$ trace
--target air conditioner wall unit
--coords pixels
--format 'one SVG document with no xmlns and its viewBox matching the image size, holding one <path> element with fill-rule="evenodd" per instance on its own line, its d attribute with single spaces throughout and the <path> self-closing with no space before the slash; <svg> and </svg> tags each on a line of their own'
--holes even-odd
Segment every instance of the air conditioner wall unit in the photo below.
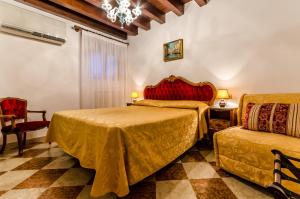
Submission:
<svg viewBox="0 0 300 199">
<path fill-rule="evenodd" d="M 10 34 L 41 41 L 57 45 L 61 45 L 65 43 L 66 33 L 66 23 L 49 17 L 32 12 L 22 8 L 17 7 L 13 5 L 5 3 L 0 1 L 0 31 Z"/>
</svg>

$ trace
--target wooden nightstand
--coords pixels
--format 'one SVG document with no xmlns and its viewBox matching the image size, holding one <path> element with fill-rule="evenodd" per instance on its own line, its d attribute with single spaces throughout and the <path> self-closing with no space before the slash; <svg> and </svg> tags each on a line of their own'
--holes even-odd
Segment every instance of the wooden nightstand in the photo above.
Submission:
<svg viewBox="0 0 300 199">
<path fill-rule="evenodd" d="M 130 106 L 134 104 L 132 102 L 128 102 L 127 101 L 126 106 Z"/>
<path fill-rule="evenodd" d="M 237 107 L 229 107 L 221 108 L 218 106 L 211 106 L 208 111 L 208 115 L 209 135 L 210 143 L 212 146 L 213 139 L 213 135 L 214 133 L 227 128 L 237 125 Z"/>
</svg>

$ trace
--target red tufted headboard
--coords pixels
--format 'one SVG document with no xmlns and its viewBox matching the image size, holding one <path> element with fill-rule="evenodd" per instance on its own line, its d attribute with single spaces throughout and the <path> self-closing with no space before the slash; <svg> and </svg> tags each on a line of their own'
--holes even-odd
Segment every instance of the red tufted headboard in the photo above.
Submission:
<svg viewBox="0 0 300 199">
<path fill-rule="evenodd" d="M 165 100 L 191 100 L 207 102 L 209 105 L 213 105 L 216 95 L 216 89 L 214 85 L 210 82 L 196 83 L 191 82 L 181 77 L 177 77 L 173 75 L 160 81 L 157 85 L 153 86 L 147 86 L 144 90 L 144 99 Z"/>
</svg>

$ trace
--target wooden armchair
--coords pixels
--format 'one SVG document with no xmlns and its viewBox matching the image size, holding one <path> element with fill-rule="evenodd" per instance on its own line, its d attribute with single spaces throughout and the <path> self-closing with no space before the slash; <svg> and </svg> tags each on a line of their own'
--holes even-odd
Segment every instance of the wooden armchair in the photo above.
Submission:
<svg viewBox="0 0 300 199">
<path fill-rule="evenodd" d="M 23 155 L 23 148 L 26 144 L 26 133 L 30 131 L 34 131 L 42 129 L 49 126 L 50 122 L 46 120 L 46 111 L 33 111 L 27 110 L 27 101 L 23 99 L 15 98 L 2 98 L 0 101 L 0 115 L 1 127 L 2 125 L 1 131 L 3 135 L 3 144 L 0 153 L 4 152 L 7 140 L 7 134 L 16 134 L 18 142 L 19 150 L 19 155 Z M 28 113 L 42 113 L 42 121 L 29 121 L 28 123 L 27 116 Z M 22 120 L 22 122 L 18 121 Z"/>
</svg>

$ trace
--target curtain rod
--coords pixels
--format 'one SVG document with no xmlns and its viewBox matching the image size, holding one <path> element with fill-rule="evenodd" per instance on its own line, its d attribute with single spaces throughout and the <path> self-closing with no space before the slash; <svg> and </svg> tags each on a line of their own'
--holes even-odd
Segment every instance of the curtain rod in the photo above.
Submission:
<svg viewBox="0 0 300 199">
<path fill-rule="evenodd" d="M 73 29 L 77 32 L 81 31 L 82 30 L 93 33 L 94 34 L 99 35 L 108 39 L 122 43 L 127 45 L 128 47 L 129 43 L 128 42 L 124 42 L 114 38 L 107 36 L 103 34 L 92 31 L 81 27 L 76 25 L 75 25 L 71 28 Z"/>
</svg>

